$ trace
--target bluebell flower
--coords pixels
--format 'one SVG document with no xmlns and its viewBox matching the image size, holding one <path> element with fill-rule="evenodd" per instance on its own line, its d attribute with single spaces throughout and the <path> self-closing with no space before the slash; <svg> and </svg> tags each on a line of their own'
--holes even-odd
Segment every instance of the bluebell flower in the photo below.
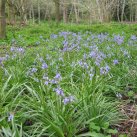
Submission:
<svg viewBox="0 0 137 137">
<path fill-rule="evenodd" d="M 63 79 L 62 78 L 60 73 L 57 73 L 55 77 L 54 78 L 54 79 L 59 81 L 59 80 Z"/>
<path fill-rule="evenodd" d="M 93 78 L 94 74 L 90 73 L 89 76 L 91 81 Z"/>
<path fill-rule="evenodd" d="M 15 47 L 11 47 L 10 50 L 11 52 L 15 51 L 16 48 Z"/>
<path fill-rule="evenodd" d="M 54 90 L 58 95 L 63 96 L 64 96 L 64 91 L 59 87 L 55 88 Z"/>
<path fill-rule="evenodd" d="M 43 69 L 47 69 L 48 67 L 49 66 L 45 63 L 43 63 L 41 68 Z"/>
<path fill-rule="evenodd" d="M 114 61 L 113 59 L 113 64 L 115 65 L 119 63 L 119 61 L 115 59 Z"/>
<path fill-rule="evenodd" d="M 106 67 L 101 67 L 100 69 L 100 73 L 101 75 L 105 75 L 109 72 L 110 68 L 109 66 L 104 66 Z"/>
<path fill-rule="evenodd" d="M 100 66 L 101 62 L 101 60 L 97 59 L 95 61 L 95 65 L 98 66 Z"/>
<path fill-rule="evenodd" d="M 49 81 L 51 82 L 49 83 L 53 84 L 57 84 L 59 82 L 57 80 L 53 79 Z"/>
<path fill-rule="evenodd" d="M 84 62 L 82 67 L 86 69 L 90 68 L 89 67 L 89 65 L 85 62 Z"/>
<path fill-rule="evenodd" d="M 83 64 L 82 60 L 81 59 L 79 62 L 78 60 L 78 63 L 81 67 Z"/>
<path fill-rule="evenodd" d="M 51 34 L 50 38 L 55 39 L 59 36 L 55 34 Z"/>
<path fill-rule="evenodd" d="M 107 64 L 105 67 L 105 69 L 108 73 L 110 69 L 110 68 Z"/>
<path fill-rule="evenodd" d="M 11 112 L 8 118 L 8 122 L 12 121 L 14 117 L 14 113 L 12 112 Z"/>
<path fill-rule="evenodd" d="M 24 48 L 20 48 L 22 47 L 15 49 L 20 53 L 24 53 L 25 52 Z"/>
<path fill-rule="evenodd" d="M 95 51 L 91 51 L 89 55 L 91 56 L 89 57 L 96 58 L 97 57 L 97 53 Z"/>
<path fill-rule="evenodd" d="M 36 68 L 32 68 L 31 71 L 31 73 L 36 73 L 38 69 Z"/>
<path fill-rule="evenodd" d="M 47 85 L 49 84 L 49 81 L 45 81 L 44 84 Z"/>
<path fill-rule="evenodd" d="M 130 39 L 133 40 L 137 40 L 137 37 L 134 35 L 132 35 Z"/>
<path fill-rule="evenodd" d="M 119 45 L 121 45 L 124 41 L 124 37 L 123 37 L 119 35 L 115 35 L 114 37 L 114 41 Z"/>
<path fill-rule="evenodd" d="M 75 100 L 74 96 L 68 96 L 70 97 L 65 97 L 63 100 L 63 102 L 65 105 L 74 101 Z"/>
</svg>

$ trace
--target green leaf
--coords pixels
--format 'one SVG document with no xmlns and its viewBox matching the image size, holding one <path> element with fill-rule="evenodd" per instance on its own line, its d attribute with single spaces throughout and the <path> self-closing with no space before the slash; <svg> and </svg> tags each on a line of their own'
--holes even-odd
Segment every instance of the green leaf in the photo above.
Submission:
<svg viewBox="0 0 137 137">
<path fill-rule="evenodd" d="M 103 129 L 108 129 L 110 124 L 108 123 L 110 122 L 105 122 L 103 126 Z"/>
<path fill-rule="evenodd" d="M 129 97 L 133 97 L 134 96 L 134 92 L 133 91 L 129 91 L 128 94 Z"/>
<path fill-rule="evenodd" d="M 91 129 L 95 130 L 99 132 L 100 131 L 100 127 L 95 125 L 95 123 L 91 123 L 90 125 L 90 129 Z"/>
<path fill-rule="evenodd" d="M 89 132 L 87 133 L 82 134 L 78 137 L 106 137 L 106 136 L 100 133 L 92 132 L 93 133 Z"/>
<path fill-rule="evenodd" d="M 54 130 L 55 132 L 56 130 L 56 132 L 60 137 L 64 137 L 64 135 L 61 129 L 57 126 L 50 120 L 46 118 L 44 118 L 47 122 L 48 123 L 49 123 Z"/>
<path fill-rule="evenodd" d="M 127 135 L 126 134 L 122 134 L 117 137 L 127 137 Z"/>
<path fill-rule="evenodd" d="M 114 129 L 109 129 L 108 128 L 107 133 L 113 134 L 117 134 L 118 132 L 116 129 L 112 130 Z"/>
</svg>

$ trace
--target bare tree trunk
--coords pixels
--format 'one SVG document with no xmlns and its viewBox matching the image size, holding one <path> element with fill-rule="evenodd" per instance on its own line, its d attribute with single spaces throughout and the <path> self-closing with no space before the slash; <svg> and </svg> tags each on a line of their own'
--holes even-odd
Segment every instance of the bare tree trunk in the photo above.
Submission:
<svg viewBox="0 0 137 137">
<path fill-rule="evenodd" d="M 38 5 L 38 22 L 40 25 L 40 0 L 37 0 L 37 5 L 38 3 L 37 7 Z"/>
<path fill-rule="evenodd" d="M 76 0 L 74 0 L 74 9 L 75 13 L 76 23 L 80 22 L 79 21 L 78 12 L 76 5 Z"/>
<path fill-rule="evenodd" d="M 117 2 L 117 18 L 120 23 L 119 11 L 120 6 L 119 8 L 120 5 L 119 0 Z"/>
<path fill-rule="evenodd" d="M 35 23 L 35 19 L 34 10 L 34 6 L 32 4 L 32 11 L 31 9 L 32 13 L 33 25 Z"/>
<path fill-rule="evenodd" d="M 5 7 L 6 1 L 5 0 L 1 0 L 0 3 L 0 9 L 1 7 L 0 12 L 0 38 L 3 39 L 6 37 L 6 20 L 5 11 Z"/>
<path fill-rule="evenodd" d="M 100 5 L 100 4 L 98 0 L 96 0 L 96 2 L 98 10 L 99 21 L 102 22 L 103 21 L 101 13 L 102 14 L 101 12 Z"/>
<path fill-rule="evenodd" d="M 136 3 L 135 12 L 135 21 L 137 21 L 137 5 Z"/>
<path fill-rule="evenodd" d="M 124 13 L 125 7 L 125 2 L 127 1 L 123 0 L 122 4 L 122 8 L 121 17 L 121 21 L 123 22 Z"/>
<path fill-rule="evenodd" d="M 60 0 L 54 0 L 55 6 L 55 10 L 56 14 L 55 12 L 56 16 L 56 21 L 59 22 L 60 20 Z"/>
<path fill-rule="evenodd" d="M 134 17 L 133 13 L 134 15 L 133 10 L 133 5 L 132 0 L 130 2 L 130 21 L 133 22 L 133 15 Z"/>
<path fill-rule="evenodd" d="M 29 18 L 31 21 L 32 17 L 31 11 L 32 9 L 32 5 L 29 10 Z"/>
<path fill-rule="evenodd" d="M 64 0 L 63 2 L 63 17 L 64 23 L 67 23 L 67 18 L 68 14 L 67 10 L 67 6 Z"/>
</svg>

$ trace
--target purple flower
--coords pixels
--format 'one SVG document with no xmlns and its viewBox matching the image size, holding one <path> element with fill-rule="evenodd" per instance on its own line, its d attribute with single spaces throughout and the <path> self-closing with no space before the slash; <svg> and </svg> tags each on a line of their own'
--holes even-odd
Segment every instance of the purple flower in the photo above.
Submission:
<svg viewBox="0 0 137 137">
<path fill-rule="evenodd" d="M 53 34 L 50 36 L 52 39 L 56 39 L 58 36 L 59 35 Z"/>
<path fill-rule="evenodd" d="M 24 48 L 18 47 L 20 48 L 12 47 L 10 49 L 11 52 L 22 53 L 26 52 L 25 51 Z"/>
<path fill-rule="evenodd" d="M 137 38 L 135 35 L 132 35 L 130 39 L 132 40 L 136 40 Z"/>
<path fill-rule="evenodd" d="M 83 66 L 86 70 L 87 69 L 89 68 L 88 64 L 85 62 L 84 61 Z"/>
<path fill-rule="evenodd" d="M 115 36 L 114 37 L 114 41 L 119 45 L 121 45 L 124 41 L 124 37 L 120 36 L 121 35 L 117 35 Z"/>
<path fill-rule="evenodd" d="M 63 100 L 63 102 L 65 105 L 74 101 L 75 100 L 74 96 L 68 96 L 70 97 L 65 97 Z"/>
<path fill-rule="evenodd" d="M 97 54 L 95 51 L 91 51 L 93 52 L 90 52 L 90 57 L 95 58 L 96 58 Z"/>
<path fill-rule="evenodd" d="M 82 60 L 81 59 L 79 62 L 78 60 L 78 63 L 81 67 L 83 64 Z"/>
<path fill-rule="evenodd" d="M 11 52 L 15 51 L 15 47 L 11 47 L 10 50 Z"/>
<path fill-rule="evenodd" d="M 105 69 L 108 73 L 110 69 L 110 67 L 108 66 L 106 66 Z"/>
<path fill-rule="evenodd" d="M 47 85 L 49 84 L 49 81 L 45 81 L 44 84 Z"/>
<path fill-rule="evenodd" d="M 101 62 L 101 60 L 97 59 L 96 58 L 95 64 L 96 66 L 100 66 Z"/>
<path fill-rule="evenodd" d="M 43 69 L 47 69 L 48 67 L 49 66 L 45 63 L 43 63 L 41 68 Z"/>
<path fill-rule="evenodd" d="M 89 74 L 90 80 L 92 80 L 92 79 L 94 75 L 95 74 L 90 73 L 92 74 Z"/>
<path fill-rule="evenodd" d="M 55 89 L 54 90 L 58 95 L 63 96 L 64 96 L 64 94 L 63 90 L 59 87 L 58 87 Z"/>
<path fill-rule="evenodd" d="M 8 118 L 8 122 L 12 121 L 14 117 L 14 113 L 10 113 L 9 117 Z"/>
<path fill-rule="evenodd" d="M 24 53 L 25 52 L 24 48 L 20 48 L 22 47 L 18 48 L 17 47 L 17 51 L 21 53 Z"/>
<path fill-rule="evenodd" d="M 62 78 L 60 74 L 61 73 L 57 73 L 55 77 L 54 78 L 55 80 L 60 81 Z"/>
<path fill-rule="evenodd" d="M 45 80 L 44 84 L 47 85 L 50 83 L 49 77 L 45 74 L 43 76 L 44 81 Z"/>
<path fill-rule="evenodd" d="M 113 59 L 113 64 L 115 65 L 119 63 L 119 61 L 115 59 L 114 61 Z"/>
<path fill-rule="evenodd" d="M 55 84 L 57 84 L 59 82 L 53 79 L 50 81 L 50 83 Z"/>
<path fill-rule="evenodd" d="M 100 69 L 100 73 L 101 75 L 105 75 L 109 72 L 110 68 L 109 66 L 104 66 L 106 67 L 101 67 Z"/>
<path fill-rule="evenodd" d="M 32 68 L 31 71 L 31 73 L 36 73 L 38 69 L 36 68 Z"/>
</svg>

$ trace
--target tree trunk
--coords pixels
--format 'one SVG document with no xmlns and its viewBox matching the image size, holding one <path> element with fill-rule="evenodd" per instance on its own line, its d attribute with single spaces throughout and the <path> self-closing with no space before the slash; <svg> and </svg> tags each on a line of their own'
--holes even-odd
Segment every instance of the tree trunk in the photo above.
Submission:
<svg viewBox="0 0 137 137">
<path fill-rule="evenodd" d="M 64 23 L 67 23 L 68 18 L 67 20 L 68 13 L 67 10 L 67 6 L 64 0 L 63 5 L 63 17 Z"/>
<path fill-rule="evenodd" d="M 5 11 L 5 7 L 6 1 L 5 0 L 1 0 L 0 5 L 0 38 L 3 39 L 6 37 L 6 20 Z"/>
<path fill-rule="evenodd" d="M 55 10 L 56 14 L 55 12 L 56 16 L 56 21 L 59 22 L 60 20 L 60 0 L 54 0 L 55 6 Z"/>
<path fill-rule="evenodd" d="M 137 21 L 137 5 L 136 3 L 135 12 L 135 21 Z"/>
<path fill-rule="evenodd" d="M 34 6 L 32 4 L 32 14 L 33 24 L 35 24 L 35 15 L 34 10 Z"/>
<path fill-rule="evenodd" d="M 74 9 L 75 15 L 76 23 L 79 23 L 79 19 L 78 12 L 76 4 L 76 0 L 74 0 Z"/>
<path fill-rule="evenodd" d="M 122 7 L 121 18 L 121 22 L 123 22 L 124 15 L 125 7 L 125 2 L 127 1 L 123 0 Z"/>
<path fill-rule="evenodd" d="M 38 22 L 40 25 L 40 0 L 37 0 L 37 5 L 38 3 L 37 7 L 38 5 Z"/>
<path fill-rule="evenodd" d="M 117 2 L 117 18 L 120 23 L 119 11 L 120 5 L 119 0 Z"/>
</svg>

